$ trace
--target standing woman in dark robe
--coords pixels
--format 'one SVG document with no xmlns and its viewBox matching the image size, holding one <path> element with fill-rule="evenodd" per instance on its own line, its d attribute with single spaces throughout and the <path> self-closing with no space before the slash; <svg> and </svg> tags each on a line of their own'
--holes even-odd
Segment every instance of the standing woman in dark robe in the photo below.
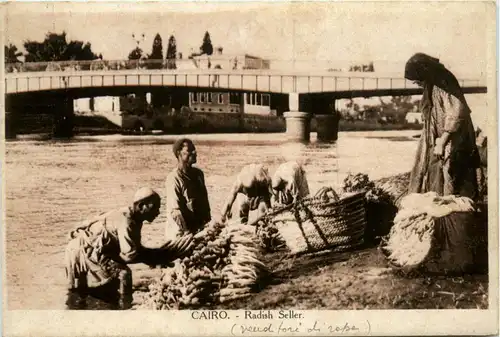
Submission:
<svg viewBox="0 0 500 337">
<path fill-rule="evenodd" d="M 476 170 L 479 165 L 479 157 L 476 145 L 474 128 L 470 115 L 471 111 L 455 76 L 440 63 L 438 59 L 418 52 L 407 61 L 405 69 L 405 78 L 413 81 L 424 89 L 420 107 L 424 122 L 424 126 L 420 139 L 414 164 L 410 176 L 409 193 L 424 193 L 433 191 L 441 195 L 457 195 L 467 197 L 476 200 L 478 193 Z"/>
</svg>

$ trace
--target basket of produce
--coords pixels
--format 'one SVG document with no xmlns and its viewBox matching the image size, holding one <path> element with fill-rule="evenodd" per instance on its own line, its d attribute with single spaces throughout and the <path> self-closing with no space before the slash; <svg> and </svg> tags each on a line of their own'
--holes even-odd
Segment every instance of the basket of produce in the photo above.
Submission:
<svg viewBox="0 0 500 337">
<path fill-rule="evenodd" d="M 400 182 L 406 179 L 400 175 L 382 179 L 377 181 L 371 181 L 367 174 L 361 173 L 354 174 L 349 173 L 344 180 L 342 188 L 343 192 L 348 192 L 367 191 L 365 195 L 367 222 L 365 232 L 365 242 L 378 242 L 379 238 L 388 234 L 393 224 L 393 220 L 398 210 L 396 205 L 398 198 L 403 194 L 408 182 Z"/>
<path fill-rule="evenodd" d="M 298 200 L 293 203 L 267 215 L 267 221 L 275 226 L 292 254 L 311 252 L 329 249 L 341 251 L 362 245 L 366 221 L 364 196 L 365 192 L 347 193 L 340 197 L 332 188 L 324 187 L 318 191 L 315 196 Z"/>
<path fill-rule="evenodd" d="M 478 219 L 474 204 L 470 198 L 451 196 L 438 196 L 434 191 L 423 194 L 411 194 L 402 199 L 400 209 L 388 236 L 384 237 L 379 248 L 394 269 L 405 272 L 420 272 L 444 274 L 469 272 L 473 268 L 484 262 L 479 261 L 482 251 L 488 246 L 485 245 L 486 233 L 485 227 Z"/>
</svg>

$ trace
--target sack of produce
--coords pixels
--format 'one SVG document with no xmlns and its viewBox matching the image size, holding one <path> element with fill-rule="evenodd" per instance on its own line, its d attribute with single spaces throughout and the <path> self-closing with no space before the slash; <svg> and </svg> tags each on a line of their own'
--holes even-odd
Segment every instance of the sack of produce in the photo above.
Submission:
<svg viewBox="0 0 500 337">
<path fill-rule="evenodd" d="M 141 307 L 154 310 L 195 308 L 201 306 L 205 306 L 251 295 L 261 284 L 262 277 L 269 273 L 266 267 L 260 260 L 260 252 L 254 234 L 254 228 L 238 224 L 223 224 L 211 222 L 200 232 L 193 236 L 195 248 L 188 256 L 176 260 L 173 268 L 163 268 L 161 277 L 153 281 L 149 286 L 149 290 Z"/>
<path fill-rule="evenodd" d="M 394 268 L 406 272 L 416 272 L 445 274 L 462 273 L 473 271 L 478 264 L 485 263 L 478 260 L 484 259 L 484 252 L 486 241 L 484 222 L 479 221 L 478 215 L 475 211 L 475 206 L 471 199 L 463 197 L 449 196 L 440 197 L 433 192 L 422 194 L 410 194 L 401 200 L 401 207 L 394 220 L 394 224 L 389 234 L 381 243 L 380 248 Z"/>
</svg>

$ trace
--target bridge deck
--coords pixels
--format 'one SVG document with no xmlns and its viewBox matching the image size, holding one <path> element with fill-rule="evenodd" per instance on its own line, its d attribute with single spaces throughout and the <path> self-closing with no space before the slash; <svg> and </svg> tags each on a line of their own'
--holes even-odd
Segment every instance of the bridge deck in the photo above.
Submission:
<svg viewBox="0 0 500 337">
<path fill-rule="evenodd" d="M 71 71 L 8 73 L 5 78 L 5 93 L 10 94 L 41 91 L 50 91 L 81 88 L 116 87 L 135 87 L 139 86 L 150 87 L 189 87 L 210 90 L 254 91 L 276 93 L 335 93 L 339 95 L 356 96 L 389 94 L 396 92 L 411 94 L 421 92 L 415 84 L 400 77 L 392 77 L 377 73 L 357 73 L 313 72 L 304 73 L 298 72 L 281 72 L 269 70 L 242 70 L 238 71 L 216 70 L 155 70 L 133 69 L 135 70 Z M 482 80 L 472 79 L 460 79 L 459 81 L 465 92 L 486 92 L 486 87 Z"/>
</svg>

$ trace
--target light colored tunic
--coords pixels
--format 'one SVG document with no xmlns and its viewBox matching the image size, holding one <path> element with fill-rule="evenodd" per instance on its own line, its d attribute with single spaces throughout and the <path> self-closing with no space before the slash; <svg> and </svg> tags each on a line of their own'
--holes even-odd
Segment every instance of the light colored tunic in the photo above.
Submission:
<svg viewBox="0 0 500 337">
<path fill-rule="evenodd" d="M 415 161 L 410 178 L 409 193 L 422 193 L 433 191 L 441 195 L 457 195 L 469 197 L 475 200 L 477 192 L 476 168 L 478 167 L 479 158 L 475 142 L 475 135 L 469 109 L 464 100 L 450 94 L 437 86 L 433 86 L 431 95 L 432 106 L 429 111 L 423 111 L 424 125 L 420 139 Z M 444 161 L 439 160 L 432 152 L 437 138 L 442 136 L 444 132 L 450 132 L 450 139 L 444 151 Z"/>
<path fill-rule="evenodd" d="M 141 235 L 142 223 L 134 221 L 131 215 L 133 211 L 127 207 L 101 214 L 85 222 L 70 232 L 70 241 L 66 249 L 66 272 L 69 288 L 79 288 L 83 279 L 88 287 L 96 287 L 106 284 L 116 278 L 121 270 L 129 270 L 126 264 L 135 260 L 141 247 Z"/>
</svg>

